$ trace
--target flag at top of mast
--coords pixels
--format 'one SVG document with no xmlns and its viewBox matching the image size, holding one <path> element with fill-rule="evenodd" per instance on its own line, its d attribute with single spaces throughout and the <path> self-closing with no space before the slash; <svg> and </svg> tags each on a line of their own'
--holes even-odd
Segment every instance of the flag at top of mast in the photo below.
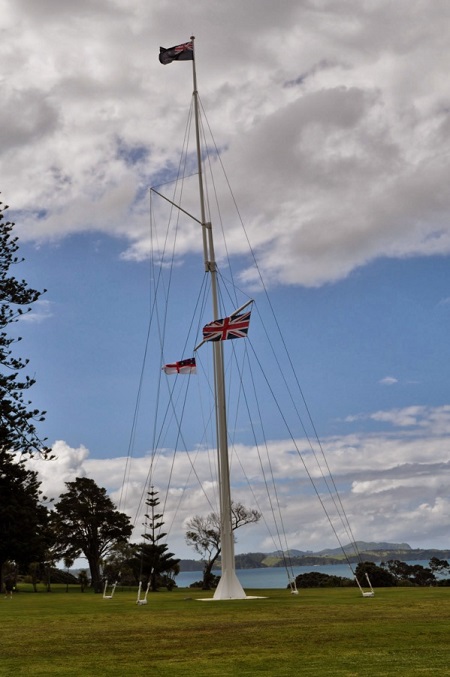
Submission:
<svg viewBox="0 0 450 677">
<path fill-rule="evenodd" d="M 193 41 L 191 38 L 191 41 L 186 43 L 175 46 L 170 48 L 166 48 L 160 47 L 159 61 L 165 66 L 173 61 L 177 61 L 194 60 L 194 52 Z"/>
</svg>

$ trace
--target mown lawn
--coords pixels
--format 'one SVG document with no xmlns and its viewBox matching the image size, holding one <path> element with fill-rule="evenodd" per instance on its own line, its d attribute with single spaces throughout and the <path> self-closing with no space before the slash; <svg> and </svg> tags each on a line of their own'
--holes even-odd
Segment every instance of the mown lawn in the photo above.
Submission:
<svg viewBox="0 0 450 677">
<path fill-rule="evenodd" d="M 330 676 L 363 677 L 367 675 L 406 677 L 425 675 L 450 675 L 450 588 L 397 588 L 377 590 L 374 598 L 362 598 L 356 589 L 306 590 L 295 596 L 284 590 L 248 591 L 252 595 L 265 595 L 265 599 L 212 602 L 196 601 L 205 594 L 188 590 L 149 594 L 147 606 L 136 606 L 136 593 L 118 590 L 112 600 L 106 600 L 90 592 L 81 593 L 78 589 L 55 588 L 52 593 L 18 591 L 10 601 L 0 597 L 0 675 L 27 675 L 51 677 L 58 675 L 94 677 L 108 675 L 126 676 L 199 677 L 265 675 L 276 677 Z"/>
</svg>

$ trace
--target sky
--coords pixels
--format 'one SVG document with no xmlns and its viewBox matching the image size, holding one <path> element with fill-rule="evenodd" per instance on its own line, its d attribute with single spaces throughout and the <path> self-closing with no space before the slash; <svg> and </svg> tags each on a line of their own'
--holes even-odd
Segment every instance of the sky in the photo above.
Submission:
<svg viewBox="0 0 450 677">
<path fill-rule="evenodd" d="M 24 261 L 16 275 L 36 288 L 47 290 L 33 310 L 12 330 L 22 337 L 19 354 L 30 359 L 28 370 L 38 380 L 30 393 L 34 405 L 48 412 L 39 430 L 57 456 L 54 462 L 33 461 L 46 495 L 57 498 L 67 482 L 85 474 L 107 489 L 114 501 L 135 518 L 148 477 L 152 453 L 151 411 L 141 407 L 144 423 L 134 432 L 133 424 L 146 346 L 157 355 L 156 346 L 147 344 L 149 313 L 149 188 L 170 178 L 178 165 L 192 92 L 191 63 L 159 64 L 159 48 L 180 44 L 194 34 L 200 97 L 246 230 L 228 207 L 224 211 L 227 247 L 239 286 L 264 309 L 264 295 L 247 249 L 250 242 L 356 540 L 405 542 L 414 547 L 448 548 L 450 460 L 449 334 L 450 324 L 450 194 L 448 190 L 450 110 L 448 34 L 450 6 L 441 0 L 396 1 L 306 0 L 271 2 L 264 0 L 203 0 L 150 3 L 139 0 L 79 0 L 74 7 L 56 0 L 0 0 L 0 75 L 3 95 L 0 110 L 0 190 L 16 228 Z M 335 535 L 310 486 L 305 467 L 268 399 L 263 401 L 270 462 L 279 487 L 289 547 L 309 551 L 337 546 Z M 188 443 L 197 455 L 199 485 L 192 480 L 189 453 L 179 454 L 173 467 L 169 441 L 160 456 L 153 481 L 164 503 L 169 546 L 180 557 L 196 557 L 183 540 L 187 518 L 211 511 L 204 498 L 211 458 L 191 417 Z M 269 507 L 257 471 L 261 462 L 249 431 L 236 444 L 236 458 L 245 459 L 252 489 L 232 471 L 233 496 L 245 504 Z M 196 294 L 196 265 L 202 273 L 201 240 L 186 226 L 180 233 L 177 265 L 185 291 Z M 276 550 L 263 520 L 238 532 L 236 552 Z M 304 459 L 310 454 L 301 429 L 293 430 Z M 175 309 L 180 326 L 188 319 L 181 296 Z M 262 353 L 269 374 L 278 372 L 268 352 Z M 252 344 L 262 335 L 261 323 L 254 322 Z M 156 382 L 148 363 L 143 380 Z M 289 410 L 281 388 L 278 403 Z"/>
</svg>

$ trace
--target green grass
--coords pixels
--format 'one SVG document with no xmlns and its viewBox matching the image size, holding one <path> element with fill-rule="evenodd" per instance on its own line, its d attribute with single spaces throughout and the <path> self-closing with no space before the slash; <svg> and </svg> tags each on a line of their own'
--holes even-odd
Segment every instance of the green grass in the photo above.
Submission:
<svg viewBox="0 0 450 677">
<path fill-rule="evenodd" d="M 53 676 L 57 675 L 99 677 L 106 675 L 160 677 L 199 677 L 265 675 L 273 677 L 338 676 L 354 677 L 395 675 L 399 677 L 450 675 L 450 588 L 397 588 L 377 590 L 374 598 L 362 598 L 356 589 L 303 590 L 297 597 L 284 590 L 249 591 L 249 594 L 267 595 L 265 599 L 213 602 L 195 601 L 204 594 L 187 590 L 149 594 L 147 606 L 137 606 L 135 592 L 117 591 L 112 600 L 106 600 L 100 595 L 73 589 L 66 593 L 63 586 L 51 593 L 18 591 L 10 601 L 0 597 L 0 676 Z"/>
</svg>

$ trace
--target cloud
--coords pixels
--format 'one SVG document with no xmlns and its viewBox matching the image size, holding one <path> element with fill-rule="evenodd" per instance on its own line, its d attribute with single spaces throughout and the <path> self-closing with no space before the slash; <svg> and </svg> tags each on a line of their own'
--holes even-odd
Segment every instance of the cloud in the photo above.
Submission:
<svg viewBox="0 0 450 677">
<path fill-rule="evenodd" d="M 148 188 L 177 166 L 190 96 L 190 64 L 183 63 L 162 67 L 157 59 L 160 44 L 170 45 L 188 38 L 194 24 L 197 28 L 197 64 L 203 103 L 249 235 L 267 280 L 280 284 L 316 286 L 342 278 L 376 258 L 442 255 L 450 252 L 448 173 L 450 129 L 446 19 L 449 11 L 440 3 L 416 2 L 412 11 L 406 0 L 369 7 L 340 2 L 322 4 L 285 2 L 275 9 L 272 2 L 200 1 L 194 6 L 182 0 L 176 18 L 169 3 L 150 5 L 142 0 L 133 3 L 84 0 L 69 8 L 53 0 L 37 3 L 27 0 L 5 0 L 2 15 L 4 37 L 0 44 L 3 106 L 0 115 L 0 164 L 3 194 L 16 211 L 21 237 L 33 241 L 54 240 L 75 232 L 96 231 L 125 239 L 127 256 L 145 257 L 148 250 Z M 230 254 L 242 253 L 243 234 L 230 218 Z M 250 285 L 255 283 L 253 268 L 242 263 L 241 278 Z M 200 246 L 188 237 L 184 240 L 184 251 Z"/>
<path fill-rule="evenodd" d="M 39 299 L 33 303 L 30 312 L 26 312 L 19 317 L 19 322 L 36 323 L 40 323 L 52 317 L 53 315 L 52 309 L 53 305 L 49 300 Z"/>
<path fill-rule="evenodd" d="M 10 90 L 0 112 L 0 141 L 3 153 L 23 148 L 26 144 L 35 145 L 45 142 L 46 137 L 51 136 L 58 123 L 58 114 L 50 102 L 42 97 L 42 93 L 37 89 L 32 88 L 25 91 Z M 21 115 L 16 114 L 20 109 Z"/>
<path fill-rule="evenodd" d="M 415 427 L 427 430 L 431 434 L 448 434 L 450 431 L 450 408 L 447 404 L 439 407 L 430 407 L 421 405 L 412 406 L 388 410 L 379 411 L 368 414 L 361 414 L 346 417 L 346 422 L 353 423 L 351 422 L 370 420 L 382 423 L 388 423 L 395 427 L 405 428 L 406 427 Z"/>
<path fill-rule="evenodd" d="M 398 379 L 394 377 L 388 376 L 380 380 L 379 383 L 383 385 L 393 385 L 397 383 L 398 383 Z"/>
<path fill-rule="evenodd" d="M 406 542 L 415 547 L 443 547 L 447 537 L 449 501 L 447 495 L 450 472 L 448 437 L 450 430 L 450 405 L 442 408 L 422 408 L 384 416 L 374 415 L 377 420 L 404 426 L 407 419 L 415 417 L 415 429 L 405 436 L 403 432 L 357 433 L 321 440 L 326 462 L 337 487 L 356 540 Z M 338 546 L 334 531 L 345 542 L 350 539 L 336 511 L 336 496 L 328 489 L 333 486 L 320 451 L 312 452 L 304 440 L 296 440 L 303 458 L 293 449 L 293 443 L 285 440 L 275 440 L 267 443 L 271 469 L 256 448 L 243 445 L 232 449 L 232 493 L 234 499 L 262 511 L 265 518 L 257 525 L 249 526 L 238 533 L 237 552 L 276 550 L 280 545 L 276 532 L 282 523 L 290 547 L 304 550 Z M 180 557 L 195 557 L 184 543 L 186 521 L 195 514 L 205 514 L 218 508 L 217 483 L 211 476 L 211 453 L 201 448 L 173 456 L 173 451 L 166 450 L 153 457 L 93 459 L 85 447 L 72 448 L 60 440 L 54 446 L 55 462 L 31 461 L 31 467 L 39 472 L 44 493 L 56 499 L 65 489 L 65 483 L 79 476 L 88 476 L 107 489 L 115 504 L 130 516 L 135 526 L 135 540 L 141 535 L 146 492 L 150 481 L 159 492 L 170 546 Z M 266 491 L 273 473 L 276 483 L 277 499 Z"/>
<path fill-rule="evenodd" d="M 41 488 L 44 494 L 51 499 L 55 499 L 66 490 L 65 482 L 73 481 L 76 477 L 82 477 L 87 475 L 86 470 L 85 463 L 89 455 L 88 449 L 83 446 L 76 448 L 72 448 L 68 444 L 61 440 L 55 442 L 52 447 L 52 452 L 55 456 L 55 461 L 45 461 L 39 458 L 35 458 L 27 461 L 28 468 L 38 472 L 39 478 L 42 483 Z"/>
</svg>

